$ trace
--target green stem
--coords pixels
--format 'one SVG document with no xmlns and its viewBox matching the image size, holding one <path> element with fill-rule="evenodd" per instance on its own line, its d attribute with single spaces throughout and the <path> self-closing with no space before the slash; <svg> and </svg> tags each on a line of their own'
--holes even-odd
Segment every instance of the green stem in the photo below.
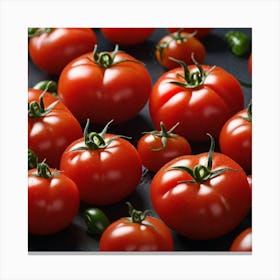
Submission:
<svg viewBox="0 0 280 280">
<path fill-rule="evenodd" d="M 38 36 L 42 34 L 51 32 L 53 28 L 28 28 L 28 38 L 30 38 Z"/>
<path fill-rule="evenodd" d="M 58 172 L 52 172 L 48 165 L 45 163 L 45 159 L 43 162 L 37 164 L 37 172 L 33 174 L 36 176 L 48 179 L 49 178 L 51 178 L 58 175 L 59 174 L 60 174 L 59 170 Z"/>
</svg>

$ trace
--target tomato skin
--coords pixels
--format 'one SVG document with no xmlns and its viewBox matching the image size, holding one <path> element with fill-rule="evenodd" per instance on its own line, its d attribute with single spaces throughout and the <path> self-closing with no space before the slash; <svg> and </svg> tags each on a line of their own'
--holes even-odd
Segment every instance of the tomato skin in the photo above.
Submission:
<svg viewBox="0 0 280 280">
<path fill-rule="evenodd" d="M 193 178 L 185 171 L 170 168 L 176 166 L 185 166 L 193 169 L 198 164 L 205 164 L 207 161 L 208 153 L 204 153 L 195 155 L 188 155 L 179 157 L 169 162 L 158 171 L 151 182 L 151 200 L 155 210 L 161 219 L 172 229 L 177 233 L 192 239 L 203 240 L 219 237 L 234 229 L 240 223 L 247 213 L 251 204 L 251 195 L 245 172 L 237 163 L 225 155 L 213 152 L 213 165 L 212 170 L 216 170 L 222 168 L 231 168 L 235 170 L 228 170 L 217 176 L 200 183 L 185 182 Z"/>
<path fill-rule="evenodd" d="M 191 141 L 204 142 L 208 139 L 206 134 L 210 133 L 214 138 L 218 138 L 221 129 L 225 122 L 233 115 L 244 108 L 244 98 L 241 86 L 235 77 L 220 67 L 216 66 L 208 76 L 202 85 L 196 88 L 187 88 L 170 83 L 171 81 L 184 82 L 177 74 L 184 75 L 183 68 L 177 68 L 170 70 L 162 75 L 156 82 L 151 93 L 149 101 L 149 109 L 152 120 L 158 130 L 160 121 L 163 121 L 168 129 L 178 122 L 181 124 L 173 131 Z M 197 71 L 196 66 L 192 65 L 188 67 L 190 72 Z M 201 65 L 205 72 L 210 69 L 210 66 Z"/>
<path fill-rule="evenodd" d="M 33 37 L 29 41 L 29 54 L 34 64 L 39 68 L 44 71 L 48 73 L 59 75 L 64 67 L 72 60 L 79 56 L 92 50 L 94 46 L 97 42 L 96 36 L 93 30 L 89 28 L 55 28 L 49 33 L 44 33 L 38 36 Z"/>
<path fill-rule="evenodd" d="M 201 38 L 207 35 L 213 28 L 183 28 L 183 31 L 190 33 L 192 33 L 196 31 L 197 32 L 195 36 L 198 38 Z M 167 28 L 170 33 L 176 32 L 177 31 L 181 29 L 179 28 Z"/>
<path fill-rule="evenodd" d="M 250 54 L 248 61 L 248 70 L 251 75 L 252 75 L 252 54 Z"/>
<path fill-rule="evenodd" d="M 166 147 L 160 150 L 152 150 L 154 149 L 158 149 L 162 147 L 162 143 L 160 137 L 149 134 L 144 134 L 139 140 L 137 145 L 137 149 L 140 155 L 142 162 L 143 166 L 152 171 L 156 172 L 165 164 L 169 161 L 177 157 L 182 155 L 191 154 L 191 147 L 188 141 L 184 138 L 178 135 L 175 137 L 167 138 L 167 143 Z"/>
<path fill-rule="evenodd" d="M 133 45 L 138 44 L 143 42 L 154 32 L 155 28 L 101 28 L 100 30 L 104 37 L 105 37 L 111 42 L 115 44 L 126 45 Z"/>
<path fill-rule="evenodd" d="M 61 157 L 60 169 L 76 183 L 79 189 L 81 200 L 89 204 L 102 205 L 107 205 L 115 203 L 132 193 L 137 186 L 142 176 L 142 166 L 140 157 L 137 151 L 131 143 L 124 139 L 120 138 L 116 139 L 105 148 L 97 150 L 71 150 L 84 146 L 84 138 L 80 138 L 68 146 Z M 112 134 L 105 134 L 105 140 L 115 136 Z"/>
<path fill-rule="evenodd" d="M 247 120 L 248 116 L 247 109 L 244 109 L 239 112 L 230 118 L 224 125 L 220 133 L 219 140 L 220 149 L 222 153 L 226 154 L 242 166 L 245 171 L 251 171 L 252 165 L 252 122 Z"/>
<path fill-rule="evenodd" d="M 101 237 L 99 247 L 100 251 L 173 251 L 173 242 L 171 234 L 168 228 L 163 222 L 156 218 L 150 216 L 146 216 L 145 221 L 152 225 L 145 225 L 141 223 L 135 223 L 131 222 L 128 218 L 122 218 L 116 221 L 109 226 L 103 233 Z"/>
<path fill-rule="evenodd" d="M 82 137 L 83 133 L 80 124 L 60 100 L 56 105 L 47 115 L 36 118 L 28 117 L 28 147 L 36 153 L 40 162 L 46 159 L 50 167 L 59 168 L 60 158 L 63 152 L 68 145 L 75 140 Z M 38 102 L 43 91 L 30 88 L 28 91 L 28 103 L 34 101 Z M 46 108 L 58 99 L 46 91 L 43 99 L 45 107 Z"/>
<path fill-rule="evenodd" d="M 52 178 L 44 178 L 34 175 L 38 169 L 30 169 L 28 172 L 28 230 L 30 234 L 46 235 L 55 233 L 69 226 L 78 212 L 80 200 L 78 188 L 73 181 L 62 173 L 60 173 Z M 51 168 L 51 172 L 57 172 L 57 170 Z"/>
<path fill-rule="evenodd" d="M 247 228 L 238 235 L 233 242 L 230 248 L 230 251 L 239 251 L 248 252 L 252 251 L 252 228 Z"/>
<path fill-rule="evenodd" d="M 118 123 L 123 122 L 136 116 L 145 105 L 149 97 L 152 86 L 150 75 L 144 66 L 131 56 L 123 52 L 119 52 L 115 57 L 116 62 L 126 59 L 134 61 L 122 62 L 104 69 L 87 58 L 92 58 L 92 53 L 88 53 L 76 59 L 67 65 L 62 72 L 58 82 L 58 94 L 63 102 L 80 122 L 84 122 L 89 118 L 92 123 L 105 124 L 114 118 L 114 123 Z"/>
<path fill-rule="evenodd" d="M 182 32 L 180 36 L 181 38 L 185 38 L 187 39 L 174 39 L 174 36 L 177 36 L 178 33 L 169 34 L 165 36 L 158 42 L 157 47 L 155 53 L 157 59 L 160 64 L 167 69 L 172 69 L 178 67 L 178 63 L 170 59 L 170 57 L 183 61 L 188 65 L 193 64 L 191 57 L 192 52 L 195 58 L 199 63 L 203 63 L 205 59 L 206 53 L 205 49 L 202 43 L 195 37 L 190 35 L 190 33 Z M 169 44 L 161 49 L 160 46 L 165 44 Z"/>
</svg>

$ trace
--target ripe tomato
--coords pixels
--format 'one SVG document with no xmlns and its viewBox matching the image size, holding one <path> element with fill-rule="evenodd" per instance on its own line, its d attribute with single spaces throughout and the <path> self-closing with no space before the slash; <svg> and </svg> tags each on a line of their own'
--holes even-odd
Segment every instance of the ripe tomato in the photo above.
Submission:
<svg viewBox="0 0 280 280">
<path fill-rule="evenodd" d="M 134 117 L 145 105 L 149 97 L 152 86 L 150 75 L 146 69 L 141 63 L 131 56 L 123 52 L 119 52 L 116 48 L 113 53 L 104 52 L 97 54 L 95 49 L 94 54 L 88 53 L 76 59 L 66 66 L 62 72 L 58 82 L 58 94 L 63 102 L 67 106 L 80 122 L 86 122 L 88 117 L 92 123 L 104 124 L 113 119 L 117 123 L 122 122 Z"/>
<path fill-rule="evenodd" d="M 89 122 L 87 122 L 84 134 L 84 138 L 80 138 L 69 145 L 64 152 L 61 159 L 60 169 L 76 183 L 79 189 L 81 199 L 89 204 L 102 205 L 106 205 L 116 203 L 128 195 L 137 187 L 142 175 L 142 166 L 140 157 L 137 151 L 130 142 L 115 135 L 106 133 L 109 123 L 100 134 L 94 132 L 88 133 Z"/>
<path fill-rule="evenodd" d="M 252 228 L 247 228 L 238 235 L 233 242 L 230 248 L 230 251 L 252 251 Z"/>
<path fill-rule="evenodd" d="M 198 38 L 201 38 L 207 35 L 213 28 L 180 28 L 184 31 L 190 33 L 196 32 L 195 36 Z M 176 32 L 177 31 L 181 29 L 179 28 L 167 28 L 170 33 Z"/>
<path fill-rule="evenodd" d="M 174 158 L 182 155 L 191 154 L 191 148 L 189 142 L 184 138 L 179 135 L 171 133 L 178 124 L 168 131 L 166 130 L 165 125 L 161 122 L 161 131 L 156 131 L 146 132 L 139 140 L 137 145 L 137 149 L 141 158 L 143 166 L 144 166 L 150 170 L 156 172 L 167 162 Z"/>
<path fill-rule="evenodd" d="M 193 64 L 191 57 L 192 52 L 199 63 L 203 63 L 205 58 L 206 52 L 204 47 L 202 43 L 195 37 L 193 33 L 182 32 L 182 30 L 165 36 L 157 43 L 155 54 L 158 61 L 161 65 L 168 69 L 178 68 L 178 63 L 169 58 L 174 58 L 183 61 L 187 64 Z"/>
<path fill-rule="evenodd" d="M 224 125 L 221 131 L 219 138 L 219 143 L 221 152 L 227 155 L 241 165 L 245 171 L 251 171 L 252 163 L 252 123 L 251 104 L 248 109 L 244 109 L 237 113 L 228 120 Z"/>
<path fill-rule="evenodd" d="M 151 199 L 155 210 L 161 219 L 172 229 L 177 233 L 192 239 L 203 240 L 219 237 L 231 231 L 240 223 L 247 213 L 251 204 L 251 195 L 245 172 L 238 164 L 224 154 L 214 152 L 213 139 L 209 153 L 203 153 L 195 155 L 187 155 L 179 157 L 169 162 L 158 171 L 151 182 Z"/>
<path fill-rule="evenodd" d="M 116 221 L 106 228 L 101 237 L 99 247 L 101 251 L 173 251 L 173 241 L 171 233 L 165 224 L 158 219 L 147 215 L 147 211 L 142 212 L 134 209 L 129 203 L 130 210 L 129 213 L 130 217 L 121 218 Z"/>
<path fill-rule="evenodd" d="M 101 28 L 101 33 L 111 42 L 115 44 L 126 45 L 133 45 L 144 42 L 150 35 L 154 32 L 155 28 Z"/>
<path fill-rule="evenodd" d="M 69 144 L 83 135 L 82 130 L 79 123 L 61 101 L 49 93 L 40 90 L 29 88 L 28 93 L 28 148 L 37 154 L 39 162 L 46 159 L 51 167 L 59 168 L 60 158 L 64 150 Z"/>
<path fill-rule="evenodd" d="M 38 169 L 30 169 L 28 172 L 28 230 L 30 234 L 46 235 L 55 233 L 70 225 L 73 219 L 76 215 L 78 211 L 80 201 L 78 188 L 75 183 L 61 172 L 48 167 L 48 165 L 43 162 L 38 164 Z"/>
<path fill-rule="evenodd" d="M 158 79 L 153 88 L 149 101 L 149 108 L 152 121 L 158 130 L 161 121 L 163 121 L 168 130 L 178 122 L 181 124 L 173 131 L 191 141 L 195 141 L 202 142 L 208 139 L 206 133 L 210 133 L 214 138 L 218 137 L 221 129 L 225 122 L 233 115 L 244 107 L 244 98 L 241 86 L 236 78 L 223 69 L 217 66 L 215 68 L 205 65 L 200 65 L 194 60 L 196 64 L 188 67 L 181 61 L 183 67 L 173 69 L 165 73 Z"/>
<path fill-rule="evenodd" d="M 59 75 L 65 65 L 75 58 L 79 56 L 92 50 L 94 46 L 97 42 L 96 36 L 92 29 L 88 28 L 46 28 L 44 29 L 38 29 L 30 36 L 34 36 L 29 40 L 29 54 L 34 64 L 40 69 L 49 73 Z"/>
<path fill-rule="evenodd" d="M 248 70 L 251 75 L 252 75 L 252 54 L 250 54 L 248 61 Z"/>
<path fill-rule="evenodd" d="M 251 190 L 252 193 L 252 175 L 247 175 L 247 179 L 249 186 Z"/>
</svg>

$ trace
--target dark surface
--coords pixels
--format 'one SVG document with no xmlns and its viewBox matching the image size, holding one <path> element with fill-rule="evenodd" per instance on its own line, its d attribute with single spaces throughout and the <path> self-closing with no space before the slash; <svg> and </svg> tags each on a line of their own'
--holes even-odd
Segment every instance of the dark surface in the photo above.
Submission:
<svg viewBox="0 0 280 280">
<path fill-rule="evenodd" d="M 59 233 L 47 236 L 37 236 L 29 235 L 28 240 L 28 251 L 34 251 L 98 251 L 98 238 L 89 236 L 86 231 L 86 227 L 82 217 L 83 213 L 90 206 L 82 202 L 78 214 L 69 227 Z M 248 56 L 242 57 L 235 57 L 228 48 L 224 40 L 224 34 L 230 30 L 238 30 L 244 32 L 251 38 L 251 29 L 223 28 L 215 28 L 205 37 L 201 39 L 206 49 L 206 55 L 205 64 L 220 66 L 240 80 L 247 82 L 251 82 L 251 77 L 248 71 Z M 140 210 L 149 209 L 153 210 L 149 194 L 150 182 L 153 176 L 152 172 L 143 169 L 143 174 L 141 182 L 133 193 L 128 197 L 122 201 L 113 205 L 100 207 L 106 214 L 112 223 L 117 219 L 128 215 L 128 208 L 125 201 L 130 201 L 135 208 Z M 220 238 L 212 240 L 202 241 L 194 241 L 178 235 L 172 231 L 175 247 L 175 251 L 228 251 L 233 239 L 244 229 L 251 226 L 251 211 L 236 229 Z M 146 42 L 130 47 L 120 46 L 120 49 L 125 51 L 136 58 L 144 62 L 151 75 L 153 83 L 166 71 L 158 63 L 154 55 L 155 44 L 167 33 L 167 29 L 156 29 Z M 142 131 L 148 131 L 154 129 L 146 106 L 134 119 L 116 126 L 112 124 L 108 132 L 126 135 L 132 137 L 131 143 L 136 145 Z M 33 63 L 29 61 L 29 78 L 28 83 L 29 87 L 34 86 L 38 81 L 51 79 L 57 81 L 58 77 L 44 73 L 36 67 Z M 98 51 L 112 51 L 115 47 L 100 35 L 99 29 L 95 29 L 98 39 Z M 193 153 L 206 152 L 210 146 L 207 145 L 191 143 Z M 251 88 L 243 87 L 245 105 L 247 106 L 251 98 Z M 95 126 L 94 129 L 100 132 L 101 127 Z M 152 215 L 157 216 L 154 210 Z"/>
</svg>

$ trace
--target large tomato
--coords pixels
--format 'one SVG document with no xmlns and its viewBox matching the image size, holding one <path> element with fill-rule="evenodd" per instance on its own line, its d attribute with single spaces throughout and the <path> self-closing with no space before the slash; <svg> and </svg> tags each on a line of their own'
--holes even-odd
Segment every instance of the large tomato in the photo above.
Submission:
<svg viewBox="0 0 280 280">
<path fill-rule="evenodd" d="M 251 203 L 251 194 L 245 173 L 239 165 L 227 156 L 219 153 L 214 152 L 213 139 L 209 153 L 203 153 L 195 155 L 188 155 L 179 157 L 171 161 L 162 167 L 156 174 L 151 183 L 151 199 L 155 210 L 161 219 L 172 229 L 179 234 L 192 239 L 209 239 L 219 237 L 234 229 L 243 219 L 249 210 Z"/>
<path fill-rule="evenodd" d="M 165 36 L 157 43 L 155 54 L 158 61 L 161 65 L 168 69 L 178 68 L 178 63 L 171 58 L 183 61 L 187 64 L 192 64 L 191 54 L 194 54 L 196 59 L 199 63 L 203 63 L 205 58 L 206 52 L 204 47 L 202 43 L 195 37 L 193 33 L 182 32 L 182 30 Z"/>
<path fill-rule="evenodd" d="M 198 38 L 201 38 L 207 35 L 213 28 L 200 28 L 194 27 L 192 28 L 167 28 L 169 32 L 171 32 L 172 33 L 177 31 L 181 29 L 182 30 L 186 32 L 191 33 L 196 32 L 195 36 Z"/>
<path fill-rule="evenodd" d="M 92 29 L 88 28 L 46 28 L 42 29 L 35 29 L 29 41 L 29 55 L 36 66 L 42 70 L 52 74 L 59 75 L 62 70 L 70 61 L 79 56 L 92 50 L 97 41 L 96 36 Z"/>
<path fill-rule="evenodd" d="M 95 48 L 94 54 L 88 53 L 76 59 L 67 65 L 62 72 L 58 82 L 58 93 L 61 99 L 65 104 L 77 118 L 81 122 L 86 122 L 88 117 L 92 123 L 105 124 L 113 118 L 115 123 L 122 122 L 134 117 L 145 105 L 149 97 L 152 87 L 150 75 L 142 63 L 126 53 L 118 51 L 116 47 L 115 52 L 109 53 L 107 52 L 97 53 Z"/>
<path fill-rule="evenodd" d="M 208 139 L 206 133 L 210 133 L 214 138 L 218 137 L 221 129 L 225 122 L 234 114 L 244 108 L 244 98 L 241 86 L 236 78 L 222 68 L 217 66 L 212 67 L 205 65 L 200 65 L 194 60 L 195 65 L 187 66 L 185 63 L 181 62 L 182 67 L 173 69 L 165 73 L 158 79 L 153 88 L 149 101 L 149 108 L 152 121 L 158 130 L 161 121 L 165 123 L 168 130 L 178 122 L 181 124 L 173 131 L 183 136 L 190 141 L 195 141 L 202 142 Z"/>
<path fill-rule="evenodd" d="M 221 152 L 227 155 L 241 165 L 245 171 L 250 172 L 252 167 L 252 120 L 251 105 L 249 105 L 248 109 L 244 109 L 237 113 L 228 120 L 224 125 L 221 131 L 219 138 L 219 143 Z"/>
<path fill-rule="evenodd" d="M 129 204 L 130 210 L 129 209 L 130 216 L 119 219 L 107 227 L 101 237 L 99 247 L 100 251 L 173 251 L 173 241 L 172 236 L 167 226 L 160 220 L 152 216 L 148 216 L 146 211 L 142 212 L 132 208 L 131 204 Z"/>
<path fill-rule="evenodd" d="M 28 93 L 28 148 L 37 154 L 39 162 L 46 159 L 50 167 L 59 168 L 60 158 L 63 152 L 68 145 L 75 140 L 82 137 L 83 133 L 80 124 L 62 102 L 52 95 L 50 93 L 40 90 L 29 88 Z"/>
<path fill-rule="evenodd" d="M 64 152 L 61 159 L 60 169 L 76 183 L 79 189 L 81 199 L 89 204 L 102 205 L 112 204 L 117 202 L 129 195 L 137 186 L 142 176 L 142 168 L 140 156 L 132 144 L 119 136 L 106 133 L 108 124 L 101 133 L 92 132 L 88 133 L 89 122 L 87 122 L 84 134 L 84 138 L 80 138 L 69 145 Z"/>
<path fill-rule="evenodd" d="M 137 149 L 141 158 L 143 166 L 144 166 L 150 170 L 156 172 L 165 164 L 169 161 L 174 158 L 182 155 L 191 154 L 191 147 L 189 143 L 186 139 L 179 135 L 172 133 L 172 132 L 178 124 L 172 128 L 168 131 L 166 130 L 165 125 L 161 122 L 161 131 L 156 131 L 146 132 L 139 140 L 137 145 Z"/>
<path fill-rule="evenodd" d="M 252 228 L 250 227 L 241 232 L 234 240 L 232 244 L 231 243 L 230 251 L 244 252 L 248 252 L 252 251 Z"/>
<path fill-rule="evenodd" d="M 115 44 L 126 45 L 133 45 L 144 42 L 150 35 L 154 32 L 155 28 L 102 28 L 100 29 L 103 35 L 110 41 Z"/>
<path fill-rule="evenodd" d="M 38 164 L 38 168 L 28 170 L 28 229 L 29 233 L 43 235 L 56 233 L 71 224 L 72 221 L 78 212 L 79 205 L 80 201 L 78 188 L 74 182 L 60 171 L 48 167 L 46 163 L 43 162 Z"/>
</svg>

